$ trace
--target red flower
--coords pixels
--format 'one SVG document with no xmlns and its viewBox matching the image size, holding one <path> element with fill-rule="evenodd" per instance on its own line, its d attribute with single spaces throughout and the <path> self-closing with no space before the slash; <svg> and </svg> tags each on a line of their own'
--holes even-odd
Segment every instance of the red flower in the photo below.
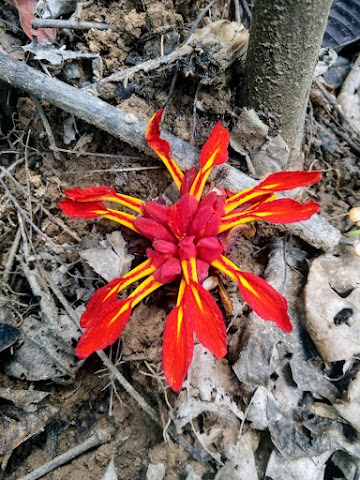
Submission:
<svg viewBox="0 0 360 480">
<path fill-rule="evenodd" d="M 165 206 L 155 201 L 146 203 L 138 199 L 116 193 L 112 188 L 104 186 L 65 190 L 66 199 L 60 202 L 61 210 L 70 216 L 82 218 L 101 217 L 111 219 L 143 235 L 152 242 L 152 248 L 147 249 L 147 260 L 121 278 L 115 279 L 97 291 L 90 300 L 81 319 L 81 326 L 86 329 L 75 351 L 80 358 L 85 358 L 95 351 L 102 349 L 111 344 L 119 337 L 131 314 L 132 309 L 145 297 L 163 285 L 181 279 L 176 306 L 170 313 L 166 321 L 163 340 L 163 367 L 167 382 L 174 391 L 180 391 L 192 359 L 194 332 L 200 342 L 219 359 L 227 354 L 225 325 L 221 311 L 211 295 L 201 284 L 207 276 L 210 264 L 238 283 L 241 294 L 254 311 L 265 320 L 271 320 L 286 333 L 292 330 L 285 298 L 264 280 L 249 272 L 242 271 L 224 256 L 224 239 L 233 227 L 256 220 L 266 220 L 275 223 L 290 223 L 308 219 L 319 210 L 320 206 L 311 200 L 303 204 L 291 199 L 276 199 L 275 192 L 312 184 L 321 180 L 321 172 L 283 172 L 271 174 L 257 186 L 230 196 L 220 193 L 218 189 L 203 196 L 204 187 L 213 167 L 226 162 L 228 157 L 229 133 L 220 123 L 216 124 L 200 153 L 200 168 L 190 170 L 184 174 L 170 157 L 170 145 L 160 137 L 160 122 L 163 111 L 158 111 L 149 122 L 146 133 L 146 140 L 167 167 L 181 194 L 181 199 L 172 206 Z M 106 207 L 104 201 L 116 202 L 140 214 L 136 216 Z M 118 300 L 119 292 L 140 279 L 144 279 L 126 299 Z"/>
</svg>

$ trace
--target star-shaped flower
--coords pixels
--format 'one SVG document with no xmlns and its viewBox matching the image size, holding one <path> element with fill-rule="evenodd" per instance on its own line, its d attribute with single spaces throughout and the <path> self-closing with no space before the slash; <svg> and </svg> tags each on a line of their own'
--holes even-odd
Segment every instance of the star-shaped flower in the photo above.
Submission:
<svg viewBox="0 0 360 480">
<path fill-rule="evenodd" d="M 208 178 L 214 166 L 225 163 L 228 158 L 229 133 L 219 122 L 214 127 L 200 154 L 200 169 L 193 168 L 183 173 L 171 157 L 169 143 L 160 137 L 160 122 L 163 111 L 158 111 L 149 122 L 146 133 L 146 140 L 166 166 L 181 194 L 181 199 L 168 207 L 157 201 L 147 202 L 116 192 L 112 187 L 98 186 L 83 189 L 73 188 L 65 191 L 66 199 L 59 204 L 63 212 L 71 217 L 84 218 L 102 217 L 120 223 L 152 241 L 152 248 L 146 249 L 147 259 L 121 278 L 116 278 L 93 294 L 81 319 L 81 327 L 86 329 L 76 348 L 77 357 L 83 358 L 114 343 L 118 339 L 130 317 L 133 308 L 149 294 L 166 284 L 181 279 L 176 305 L 167 317 L 163 338 L 163 367 L 166 381 L 175 392 L 180 390 L 192 360 L 195 333 L 199 341 L 219 359 L 227 354 L 225 322 L 221 311 L 211 294 L 201 285 L 207 277 L 210 266 L 216 268 L 236 282 L 244 299 L 257 314 L 265 320 L 272 321 L 285 332 L 291 332 L 292 326 L 288 315 L 286 299 L 264 280 L 250 272 L 242 271 L 224 255 L 224 240 L 233 228 L 257 220 L 264 220 L 284 224 L 308 219 L 320 209 L 319 205 L 311 200 L 303 204 L 291 199 L 277 199 L 274 193 L 316 183 L 321 179 L 321 173 L 301 171 L 273 173 L 256 186 L 229 196 L 219 188 L 211 190 L 206 187 Z M 138 280 L 143 280 L 127 298 L 117 299 L 120 292 Z M 134 211 L 137 216 L 105 206 L 104 201 L 118 204 Z"/>
</svg>

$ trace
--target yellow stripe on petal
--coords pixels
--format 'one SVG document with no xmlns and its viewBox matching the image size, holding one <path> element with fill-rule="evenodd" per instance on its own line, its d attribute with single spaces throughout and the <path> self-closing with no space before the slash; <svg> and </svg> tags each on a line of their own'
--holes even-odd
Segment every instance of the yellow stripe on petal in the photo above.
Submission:
<svg viewBox="0 0 360 480">
<path fill-rule="evenodd" d="M 194 286 L 195 285 L 191 285 L 191 290 L 197 305 L 202 313 L 204 312 L 204 307 L 202 301 L 198 292 Z"/>
<path fill-rule="evenodd" d="M 122 277 L 122 282 L 120 285 L 116 285 L 106 296 L 103 301 L 105 302 L 109 297 L 115 293 L 119 293 L 133 283 L 147 276 L 152 274 L 157 268 L 151 265 L 152 261 L 150 258 L 130 271 Z"/>
<path fill-rule="evenodd" d="M 122 225 L 138 233 L 138 231 L 134 225 L 134 221 L 138 218 L 133 215 L 111 209 L 107 209 L 105 213 L 96 212 L 98 213 L 103 216 L 103 217 L 121 224 Z"/>
<path fill-rule="evenodd" d="M 276 199 L 276 196 L 273 194 L 262 191 L 264 190 L 256 189 L 259 187 L 254 187 L 243 191 L 228 198 L 225 203 L 225 214 L 227 214 L 244 204 L 262 196 L 268 195 L 268 198 L 263 200 L 267 202 Z"/>
<path fill-rule="evenodd" d="M 242 285 L 245 288 L 251 292 L 255 297 L 260 298 L 260 296 L 259 294 L 241 274 L 239 271 L 238 280 Z"/>
<path fill-rule="evenodd" d="M 142 212 L 142 208 L 141 208 L 146 202 L 144 201 L 131 196 L 120 194 L 115 195 L 117 196 L 110 196 L 105 200 L 112 202 L 120 204 L 136 212 L 141 214 Z"/>
<path fill-rule="evenodd" d="M 107 323 L 107 327 L 109 327 L 114 324 L 123 313 L 127 310 L 131 309 L 131 302 L 127 299 L 121 307 L 111 319 Z"/>
<path fill-rule="evenodd" d="M 230 215 L 223 217 L 221 220 L 220 228 L 218 233 L 221 233 L 226 231 L 239 225 L 240 225 L 251 222 L 257 218 L 252 215 L 251 216 L 251 212 L 242 212 L 244 213 Z"/>
<path fill-rule="evenodd" d="M 157 289 L 163 285 L 163 283 L 156 281 L 153 275 L 151 275 L 138 286 L 128 297 L 131 302 L 131 309 L 147 296 Z"/>
<path fill-rule="evenodd" d="M 163 155 L 153 147 L 152 147 L 164 164 L 169 172 L 172 178 L 179 190 L 180 190 L 181 185 L 184 175 L 182 171 L 171 157 Z"/>
<path fill-rule="evenodd" d="M 178 342 L 181 334 L 181 329 L 184 317 L 183 310 L 183 309 L 181 306 L 178 311 L 177 318 L 176 332 L 177 338 L 177 340 Z"/>
<path fill-rule="evenodd" d="M 180 190 L 181 185 L 184 175 L 182 171 L 170 156 L 170 146 L 168 142 L 160 137 L 160 124 L 163 110 L 159 110 L 153 115 L 148 124 L 146 131 L 146 140 L 150 147 L 152 148 L 162 161 L 168 170 L 170 174 L 178 188 Z"/>
<path fill-rule="evenodd" d="M 181 263 L 183 275 L 184 281 L 185 279 L 186 284 L 190 284 L 192 282 L 198 282 L 198 278 L 196 264 L 196 259 L 194 258 L 184 260 L 182 260 Z"/>
<path fill-rule="evenodd" d="M 217 150 L 207 161 L 203 167 L 201 167 L 190 189 L 189 193 L 194 196 L 199 202 L 206 183 L 211 172 L 214 166 L 214 159 L 216 158 Z"/>
<path fill-rule="evenodd" d="M 180 284 L 178 294 L 176 306 L 180 306 L 182 302 L 185 291 L 186 285 L 186 281 L 182 279 Z"/>
<path fill-rule="evenodd" d="M 237 266 L 237 265 L 232 262 L 227 258 L 225 256 L 221 255 L 220 259 L 211 262 L 211 265 L 215 268 L 219 270 L 228 276 L 234 281 L 238 281 L 238 274 L 240 270 Z"/>
</svg>

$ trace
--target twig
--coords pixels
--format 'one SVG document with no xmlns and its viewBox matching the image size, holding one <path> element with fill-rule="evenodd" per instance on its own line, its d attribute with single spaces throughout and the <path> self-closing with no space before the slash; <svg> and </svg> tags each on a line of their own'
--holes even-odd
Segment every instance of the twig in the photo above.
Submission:
<svg viewBox="0 0 360 480">
<path fill-rule="evenodd" d="M 137 73 L 141 71 L 146 73 L 150 71 L 155 70 L 161 67 L 161 66 L 175 63 L 179 59 L 189 55 L 193 52 L 193 47 L 185 43 L 184 45 L 176 49 L 168 55 L 161 56 L 155 59 L 151 59 L 134 66 L 114 73 L 107 77 L 100 80 L 97 84 L 97 87 L 109 82 L 119 82 L 132 77 Z"/>
<path fill-rule="evenodd" d="M 359 132 L 356 128 L 352 126 L 351 120 L 344 114 L 337 102 L 335 97 L 329 93 L 323 84 L 317 79 L 315 79 L 315 82 L 318 87 L 321 91 L 325 97 L 341 118 L 346 122 L 346 126 L 347 126 L 350 133 L 354 138 L 355 141 L 358 141 L 359 133 Z"/>
<path fill-rule="evenodd" d="M 79 318 L 76 312 L 73 308 L 69 303 L 59 287 L 52 279 L 50 275 L 41 267 L 39 267 L 39 272 L 45 279 L 48 285 L 64 308 L 75 327 L 80 331 L 81 331 L 79 326 L 80 322 Z"/>
<path fill-rule="evenodd" d="M 240 25 L 241 25 L 241 12 L 239 0 L 234 0 L 235 18 L 236 22 Z"/>
<path fill-rule="evenodd" d="M 198 93 L 202 84 L 199 83 L 196 90 L 194 98 L 193 107 L 193 122 L 191 136 L 190 143 L 193 144 L 194 144 L 196 132 L 196 128 L 197 112 L 197 105 Z"/>
<path fill-rule="evenodd" d="M 21 232 L 20 228 L 18 228 L 7 259 L 3 274 L 3 278 L 2 280 L 4 284 L 8 284 L 10 279 L 11 271 L 15 258 L 20 242 L 21 236 Z"/>
<path fill-rule="evenodd" d="M 131 396 L 132 396 L 143 410 L 162 428 L 162 424 L 156 412 L 133 387 L 119 371 L 103 351 L 97 351 L 97 354 L 104 364 L 127 392 Z"/>
<path fill-rule="evenodd" d="M 211 8 L 214 4 L 216 0 L 212 0 L 208 5 L 201 10 L 195 20 L 192 24 L 191 28 L 188 33 L 187 37 L 186 37 L 184 45 L 188 43 L 191 37 L 199 25 L 202 19 Z"/>
<path fill-rule="evenodd" d="M 50 124 L 47 118 L 39 100 L 34 95 L 30 94 L 30 97 L 34 104 L 37 110 L 39 116 L 42 121 L 44 127 L 49 141 L 49 146 L 52 151 L 54 156 L 58 162 L 61 158 L 56 145 L 55 138 L 52 131 Z"/>
<path fill-rule="evenodd" d="M 47 215 L 52 222 L 60 227 L 63 231 L 67 233 L 78 242 L 81 241 L 80 237 L 65 224 L 62 220 L 58 218 L 43 206 L 41 204 L 40 207 L 41 211 Z M 2 173 L 1 179 L 5 175 L 13 182 L 16 187 L 22 194 L 26 198 L 28 198 L 28 195 L 25 189 L 13 176 L 9 171 L 9 169 L 5 169 L 4 167 L 0 166 L 0 170 Z"/>
<path fill-rule="evenodd" d="M 20 214 L 26 221 L 44 240 L 49 243 L 56 253 L 57 252 L 63 248 L 56 244 L 55 244 L 51 238 L 49 237 L 36 226 L 32 221 L 25 211 L 19 204 L 15 198 L 11 193 L 4 181 L 0 178 L 0 183 L 3 188 L 17 210 Z"/>
<path fill-rule="evenodd" d="M 251 11 L 247 2 L 247 0 L 240 0 L 241 2 L 241 4 L 248 18 L 249 22 L 250 26 L 252 22 L 252 15 Z"/>
<path fill-rule="evenodd" d="M 88 439 L 75 447 L 70 449 L 62 455 L 60 455 L 49 462 L 34 470 L 30 473 L 18 480 L 36 480 L 44 476 L 59 467 L 67 463 L 91 449 L 95 448 L 105 443 L 109 442 L 115 433 L 115 428 L 111 425 L 109 428 L 96 430 L 94 432 Z"/>
<path fill-rule="evenodd" d="M 146 166 L 142 167 L 129 167 L 123 168 L 95 169 L 87 170 L 86 174 L 95 173 L 101 173 L 105 172 L 118 173 L 137 171 L 158 170 L 164 168 L 161 166 L 152 166 L 144 167 Z M 76 171 L 67 171 L 62 173 L 67 175 L 69 174 L 73 175 Z"/>
<path fill-rule="evenodd" d="M 156 424 L 163 428 L 163 426 L 160 419 L 155 411 L 133 387 L 119 371 L 103 351 L 96 351 L 97 354 L 104 364 L 132 398 L 134 398 L 139 405 L 153 420 Z M 174 428 L 169 427 L 168 432 L 169 436 L 181 446 L 196 460 L 203 465 L 210 471 L 215 471 L 209 462 L 209 455 L 204 451 L 196 449 L 186 441 L 182 435 L 177 434 Z"/>
<path fill-rule="evenodd" d="M 360 146 L 355 143 L 350 137 L 342 128 L 337 126 L 322 116 L 321 115 L 317 121 L 321 122 L 329 128 L 334 131 L 335 134 L 346 142 L 355 153 L 360 154 Z"/>
<path fill-rule="evenodd" d="M 101 153 L 93 152 L 89 152 L 85 150 L 67 149 L 58 147 L 57 150 L 60 152 L 62 152 L 76 155 L 77 157 L 82 156 L 90 156 L 102 158 L 115 159 L 124 161 L 143 161 L 147 160 L 146 158 L 138 156 L 134 156 L 114 154 Z M 3 152 L 0 152 L 0 156 L 1 154 Z"/>
<path fill-rule="evenodd" d="M 114 73 L 107 77 L 100 80 L 97 85 L 97 87 L 109 82 L 117 82 L 125 80 L 132 77 L 137 73 L 141 71 L 146 73 L 150 71 L 158 69 L 161 65 L 167 65 L 176 63 L 179 59 L 189 55 L 193 52 L 193 47 L 189 45 L 192 36 L 203 17 L 212 6 L 216 0 L 212 0 L 203 10 L 201 10 L 195 21 L 194 21 L 183 45 L 176 49 L 168 55 L 161 56 L 155 59 L 151 59 L 129 68 Z"/>
<path fill-rule="evenodd" d="M 6 55 L 0 52 L 0 79 L 16 87 L 26 91 L 56 106 L 113 135 L 121 140 L 153 157 L 155 153 L 149 148 L 145 141 L 146 121 L 137 117 L 133 114 L 117 108 L 107 103 L 61 81 L 50 77 L 21 62 L 11 59 Z M 309 221 L 286 225 L 286 230 L 297 235 L 312 246 L 325 250 L 332 250 L 339 242 L 342 233 L 318 215 L 314 215 Z M 199 150 L 188 143 L 164 131 L 161 136 L 170 143 L 172 156 L 182 170 L 186 170 L 198 164 Z M 222 176 L 224 187 L 235 192 L 254 186 L 256 182 L 247 175 L 228 165 L 216 169 Z"/>
<path fill-rule="evenodd" d="M 71 20 L 49 19 L 37 19 L 33 20 L 31 24 L 33 29 L 44 28 L 71 29 L 74 30 L 88 30 L 92 29 L 103 30 L 111 30 L 113 29 L 111 25 L 106 23 L 92 22 Z"/>
</svg>

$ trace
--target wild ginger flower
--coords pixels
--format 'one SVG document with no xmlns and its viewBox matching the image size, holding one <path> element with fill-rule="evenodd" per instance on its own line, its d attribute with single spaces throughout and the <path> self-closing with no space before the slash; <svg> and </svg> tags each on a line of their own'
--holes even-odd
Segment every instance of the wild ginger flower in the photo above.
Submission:
<svg viewBox="0 0 360 480">
<path fill-rule="evenodd" d="M 93 294 L 81 319 L 81 327 L 86 329 L 77 346 L 76 353 L 81 359 L 112 344 L 118 339 L 130 317 L 133 308 L 150 293 L 168 283 L 181 279 L 176 305 L 167 317 L 163 338 L 163 367 L 166 381 L 175 392 L 180 390 L 192 360 L 195 333 L 199 341 L 219 359 L 227 354 L 225 323 L 220 309 L 210 293 L 201 284 L 207 278 L 209 267 L 214 267 L 236 282 L 244 299 L 257 314 L 265 320 L 272 321 L 285 332 L 291 332 L 292 326 L 288 315 L 286 299 L 264 280 L 250 272 L 242 271 L 224 255 L 224 240 L 232 228 L 257 220 L 263 220 L 284 224 L 308 219 L 320 209 L 319 205 L 311 200 L 303 204 L 291 199 L 277 199 L 274 193 L 312 184 L 320 180 L 322 173 L 301 171 L 273 173 L 256 186 L 229 196 L 217 189 L 204 194 L 205 185 L 213 167 L 225 163 L 228 158 L 229 133 L 219 122 L 214 127 L 200 154 L 200 169 L 192 168 L 184 174 L 172 159 L 168 142 L 160 138 L 160 122 L 163 111 L 158 111 L 149 122 L 146 133 L 146 140 L 166 166 L 181 194 L 180 200 L 168 207 L 156 201 L 147 202 L 125 195 L 119 194 L 111 187 L 100 186 L 83 189 L 74 188 L 65 191 L 66 199 L 59 204 L 63 212 L 71 217 L 84 218 L 103 217 L 124 225 L 150 240 L 153 246 L 146 251 L 148 259 L 120 278 L 116 278 Z M 138 280 L 143 280 L 127 298 L 118 299 L 119 292 Z M 104 201 L 117 203 L 134 211 L 137 216 L 106 207 Z"/>
</svg>

